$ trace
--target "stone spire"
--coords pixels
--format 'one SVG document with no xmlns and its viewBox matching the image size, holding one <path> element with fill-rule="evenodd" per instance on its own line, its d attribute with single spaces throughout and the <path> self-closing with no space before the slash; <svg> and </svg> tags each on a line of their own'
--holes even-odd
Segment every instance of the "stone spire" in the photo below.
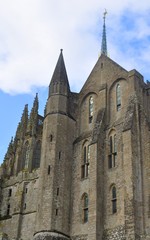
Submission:
<svg viewBox="0 0 150 240">
<path fill-rule="evenodd" d="M 12 137 L 10 142 L 8 146 L 7 152 L 5 156 L 5 158 L 9 157 L 9 155 L 13 153 L 13 146 L 14 140 L 13 142 L 13 137 Z"/>
<path fill-rule="evenodd" d="M 107 12 L 105 8 L 105 11 L 103 15 L 104 22 L 103 25 L 103 30 L 102 39 L 101 50 L 101 54 L 105 54 L 103 55 L 107 56 L 107 47 L 106 32 L 106 28 L 105 21 Z"/>
<path fill-rule="evenodd" d="M 49 97 L 51 94 L 60 93 L 65 94 L 69 92 L 70 90 L 67 74 L 65 65 L 62 51 L 64 51 L 61 49 L 60 55 L 55 68 L 50 84 L 49 89 Z"/>
<path fill-rule="evenodd" d="M 26 104 L 24 108 L 20 123 L 19 122 L 17 130 L 16 135 L 18 135 L 18 138 L 21 139 L 22 138 L 23 139 L 25 135 L 28 121 L 28 104 Z"/>
<path fill-rule="evenodd" d="M 18 124 L 14 140 L 14 151 L 16 150 L 18 142 L 19 141 L 24 139 L 26 133 L 28 121 L 28 104 L 26 104 L 24 108 L 23 113 L 21 119 L 21 120 Z"/>
<path fill-rule="evenodd" d="M 36 130 L 38 118 L 38 108 L 39 104 L 38 99 L 38 95 L 37 92 L 33 103 L 33 107 L 32 107 L 29 119 L 27 128 L 27 132 L 31 134 L 31 135 L 36 133 Z"/>
</svg>

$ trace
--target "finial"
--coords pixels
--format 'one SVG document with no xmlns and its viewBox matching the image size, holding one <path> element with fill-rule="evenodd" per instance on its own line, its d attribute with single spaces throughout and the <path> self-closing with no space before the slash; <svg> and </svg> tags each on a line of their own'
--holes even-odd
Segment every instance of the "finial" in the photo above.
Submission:
<svg viewBox="0 0 150 240">
<path fill-rule="evenodd" d="M 61 53 L 63 52 L 63 49 L 60 49 Z"/>
<path fill-rule="evenodd" d="M 107 56 L 107 47 L 106 34 L 106 30 L 105 21 L 107 13 L 107 12 L 106 8 L 103 14 L 104 23 L 103 24 L 103 30 L 102 39 L 101 50 L 101 54 L 105 54 L 103 55 Z"/>
</svg>

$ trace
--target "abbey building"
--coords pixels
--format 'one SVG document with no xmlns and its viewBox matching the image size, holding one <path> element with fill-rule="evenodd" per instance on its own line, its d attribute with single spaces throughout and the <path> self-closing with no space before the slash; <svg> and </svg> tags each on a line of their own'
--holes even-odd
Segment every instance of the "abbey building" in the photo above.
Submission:
<svg viewBox="0 0 150 240">
<path fill-rule="evenodd" d="M 105 25 L 104 21 L 102 48 L 102 53 L 80 92 L 76 93 L 71 91 L 64 61 L 62 49 L 49 86 L 49 93 L 44 116 L 38 115 L 38 96 L 36 95 L 31 112 L 28 115 L 28 106 L 25 107 L 14 138 L 10 143 L 3 163 L 0 169 L 0 239 L 19 240 L 119 240 L 150 240 L 150 234 L 150 82 L 145 83 L 141 74 L 135 70 L 128 71 L 124 69 L 107 56 Z"/>
</svg>

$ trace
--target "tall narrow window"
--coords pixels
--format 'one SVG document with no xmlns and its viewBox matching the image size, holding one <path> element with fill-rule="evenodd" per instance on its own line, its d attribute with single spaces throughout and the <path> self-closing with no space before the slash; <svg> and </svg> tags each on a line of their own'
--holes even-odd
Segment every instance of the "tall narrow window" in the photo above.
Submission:
<svg viewBox="0 0 150 240">
<path fill-rule="evenodd" d="M 59 160 L 61 160 L 61 151 L 59 151 Z"/>
<path fill-rule="evenodd" d="M 29 163 L 30 149 L 29 143 L 28 140 L 25 144 L 24 149 L 24 154 L 23 158 L 24 162 L 23 164 L 23 168 L 26 168 L 24 169 L 28 168 Z"/>
<path fill-rule="evenodd" d="M 84 148 L 84 164 L 86 161 L 86 145 Z"/>
<path fill-rule="evenodd" d="M 89 123 L 92 123 L 93 117 L 93 109 L 94 105 L 93 101 L 93 97 L 91 96 L 89 99 Z"/>
<path fill-rule="evenodd" d="M 112 168 L 116 166 L 117 154 L 117 147 L 116 138 L 116 134 L 112 135 L 114 136 L 110 136 L 110 142 L 109 140 L 110 144 L 110 152 L 108 158 L 108 168 Z"/>
<path fill-rule="evenodd" d="M 8 196 L 9 197 L 11 197 L 12 193 L 12 189 L 9 189 Z"/>
<path fill-rule="evenodd" d="M 51 168 L 49 164 L 48 167 L 48 175 L 50 175 Z"/>
<path fill-rule="evenodd" d="M 50 142 L 54 141 L 53 140 L 53 135 L 51 133 L 49 137 L 50 138 Z"/>
<path fill-rule="evenodd" d="M 116 133 L 114 136 L 114 153 L 113 151 L 114 159 L 113 166 L 115 167 L 116 166 L 117 154 L 117 150 L 116 137 Z"/>
<path fill-rule="evenodd" d="M 56 209 L 55 215 L 58 216 L 58 209 Z"/>
<path fill-rule="evenodd" d="M 116 89 L 116 102 L 117 110 L 118 112 L 121 108 L 121 93 L 120 84 L 117 84 Z"/>
<path fill-rule="evenodd" d="M 41 141 L 37 141 L 35 147 L 33 157 L 33 169 L 38 168 L 40 167 L 40 163 L 41 151 Z"/>
<path fill-rule="evenodd" d="M 59 194 L 59 188 L 57 188 L 57 197 Z"/>
<path fill-rule="evenodd" d="M 85 178 L 88 177 L 89 173 L 89 168 L 90 154 L 90 150 L 89 146 L 84 146 L 83 151 L 83 165 L 81 167 L 81 178 Z"/>
<path fill-rule="evenodd" d="M 113 214 L 117 212 L 117 201 L 116 188 L 114 185 L 112 188 L 112 212 Z"/>
<path fill-rule="evenodd" d="M 85 193 L 82 198 L 82 202 L 83 214 L 82 212 L 83 223 L 87 223 L 88 221 L 88 208 L 89 202 L 88 195 L 89 194 Z"/>
<path fill-rule="evenodd" d="M 10 214 L 10 204 L 8 204 L 7 207 L 7 216 L 11 215 Z"/>
</svg>

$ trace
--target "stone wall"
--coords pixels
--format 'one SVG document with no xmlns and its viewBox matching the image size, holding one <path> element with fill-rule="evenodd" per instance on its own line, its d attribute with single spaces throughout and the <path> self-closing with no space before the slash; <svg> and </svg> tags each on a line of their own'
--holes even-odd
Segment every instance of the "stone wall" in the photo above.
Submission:
<svg viewBox="0 0 150 240">
<path fill-rule="evenodd" d="M 3 196 L 1 206 L 0 227 L 0 231 L 7 233 L 10 239 L 14 238 L 20 238 L 21 236 L 26 240 L 31 239 L 34 233 L 35 222 L 36 210 L 37 195 L 38 181 L 38 170 L 37 170 L 32 173 L 24 172 L 20 172 L 17 176 L 13 176 L 8 179 L 7 181 L 5 180 L 2 185 L 2 194 Z M 8 204 L 9 206 L 9 213 L 8 210 Z"/>
<path fill-rule="evenodd" d="M 107 229 L 104 231 L 103 238 L 101 239 L 106 240 L 127 240 L 125 236 L 125 226 L 118 226 L 117 228 L 111 229 Z"/>
</svg>

